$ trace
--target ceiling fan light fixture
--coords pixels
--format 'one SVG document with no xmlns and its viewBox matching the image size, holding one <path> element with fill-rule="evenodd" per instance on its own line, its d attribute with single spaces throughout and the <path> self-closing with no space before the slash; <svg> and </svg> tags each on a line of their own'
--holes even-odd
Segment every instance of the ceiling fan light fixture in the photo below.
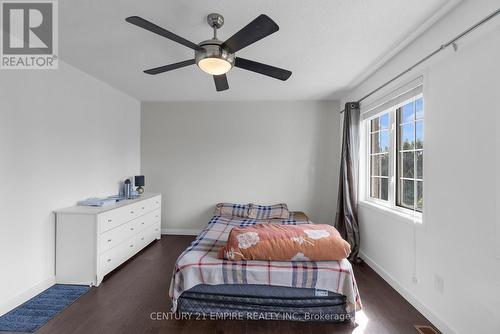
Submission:
<svg viewBox="0 0 500 334">
<path fill-rule="evenodd" d="M 232 68 L 232 64 L 226 60 L 222 58 L 216 57 L 209 57 L 201 59 L 197 62 L 198 67 L 206 73 L 212 75 L 221 75 L 227 73 Z"/>
<path fill-rule="evenodd" d="M 196 63 L 201 70 L 208 74 L 213 75 L 222 75 L 230 71 L 234 64 L 235 59 L 234 54 L 231 54 L 221 47 L 222 42 L 215 38 L 200 43 L 200 48 L 195 51 L 195 57 Z"/>
<path fill-rule="evenodd" d="M 209 39 L 196 44 L 179 36 L 174 33 L 138 16 L 130 16 L 125 19 L 127 22 L 183 45 L 194 50 L 194 59 L 190 59 L 166 65 L 145 70 L 144 73 L 154 75 L 196 64 L 202 71 L 213 76 L 215 87 L 218 92 L 229 89 L 227 77 L 225 74 L 235 67 L 261 74 L 270 77 L 284 81 L 290 77 L 292 72 L 287 70 L 235 56 L 236 52 L 278 31 L 279 27 L 274 21 L 265 14 L 261 14 L 256 18 L 225 41 L 222 41 L 217 38 L 217 30 L 223 26 L 224 22 L 224 17 L 217 13 L 212 13 L 207 16 L 207 22 L 213 30 L 213 37 Z"/>
</svg>

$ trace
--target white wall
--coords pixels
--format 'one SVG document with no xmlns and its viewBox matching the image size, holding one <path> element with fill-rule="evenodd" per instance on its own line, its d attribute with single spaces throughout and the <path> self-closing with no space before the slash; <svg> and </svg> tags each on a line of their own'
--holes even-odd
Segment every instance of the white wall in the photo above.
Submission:
<svg viewBox="0 0 500 334">
<path fill-rule="evenodd" d="M 417 246 L 413 246 L 413 224 L 366 206 L 360 206 L 361 251 L 366 260 L 445 333 L 500 333 L 500 261 L 495 257 L 496 245 L 500 240 L 495 238 L 496 225 L 500 225 L 499 205 L 498 158 L 500 147 L 497 135 L 499 130 L 498 116 L 500 112 L 497 101 L 500 88 L 500 19 L 498 18 L 486 28 L 479 29 L 465 40 L 460 42 L 458 52 L 446 51 L 397 83 L 401 84 L 420 73 L 424 74 L 425 129 L 424 178 L 424 225 L 415 229 Z M 465 1 L 448 16 L 347 96 L 344 100 L 356 100 L 446 41 L 500 7 L 499 1 Z M 444 279 L 444 290 L 441 294 L 435 287 L 435 274 Z M 416 258 L 416 275 L 418 282 L 413 284 L 414 260 Z"/>
<path fill-rule="evenodd" d="M 290 101 L 286 102 L 227 102 L 173 103 L 147 102 L 142 104 L 142 170 L 145 175 L 148 190 L 164 193 L 162 228 L 175 232 L 179 230 L 198 230 L 206 226 L 216 203 L 224 201 L 243 203 L 251 202 L 265 204 L 284 202 L 288 204 L 289 209 L 305 211 L 316 223 L 332 223 L 335 212 L 338 173 L 339 133 L 339 102 L 311 102 Z"/>
<path fill-rule="evenodd" d="M 497 173 L 495 173 L 496 183 L 496 219 L 497 229 L 496 234 L 497 250 L 496 254 L 498 259 L 500 260 L 500 175 Z M 496 166 L 495 170 L 498 171 L 500 170 L 500 116 L 500 112 L 496 112 L 496 125 L 495 129 L 496 135 Z"/>
<path fill-rule="evenodd" d="M 119 180 L 140 172 L 140 103 L 105 84 L 60 61 L 60 70 L 0 71 L 0 170 L 2 189 L 0 196 L 1 217 L 0 222 L 0 314 L 35 294 L 54 282 L 55 248 L 55 228 L 52 210 L 75 204 L 77 200 L 93 196 L 117 194 Z"/>
</svg>

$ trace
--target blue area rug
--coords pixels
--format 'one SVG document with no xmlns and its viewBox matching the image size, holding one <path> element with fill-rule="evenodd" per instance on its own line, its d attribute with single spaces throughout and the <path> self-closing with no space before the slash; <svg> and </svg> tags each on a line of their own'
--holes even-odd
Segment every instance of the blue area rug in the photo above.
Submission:
<svg viewBox="0 0 500 334">
<path fill-rule="evenodd" d="M 9 312 L 0 317 L 0 331 L 25 332 L 33 332 L 42 326 L 61 311 L 74 302 L 82 295 L 89 291 L 90 286 L 56 284 Z"/>
</svg>

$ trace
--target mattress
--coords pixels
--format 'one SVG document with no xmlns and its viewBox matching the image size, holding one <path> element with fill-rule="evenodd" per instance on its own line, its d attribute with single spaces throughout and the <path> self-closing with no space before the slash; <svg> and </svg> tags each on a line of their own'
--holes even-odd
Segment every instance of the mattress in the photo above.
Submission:
<svg viewBox="0 0 500 334">
<path fill-rule="evenodd" d="M 226 284 L 214 285 L 200 284 L 182 293 L 178 301 L 177 312 L 190 314 L 203 319 L 246 320 L 280 320 L 326 322 L 342 322 L 354 320 L 354 314 L 346 312 L 346 297 L 340 294 L 329 291 L 309 288 L 295 288 L 279 286 L 272 286 L 253 284 Z"/>
<path fill-rule="evenodd" d="M 358 290 L 352 267 L 348 260 L 334 261 L 230 261 L 218 258 L 217 253 L 220 247 L 225 245 L 231 229 L 236 226 L 247 226 L 262 223 L 291 224 L 306 224 L 311 223 L 305 215 L 294 212 L 288 220 L 258 220 L 238 217 L 214 216 L 205 228 L 179 257 L 174 267 L 169 293 L 172 300 L 172 311 L 176 312 L 180 305 L 183 312 L 199 312 L 205 309 L 224 312 L 234 310 L 275 310 L 278 305 L 281 314 L 288 310 L 301 312 L 300 320 L 308 320 L 304 318 L 313 309 L 316 313 L 347 314 L 352 315 L 362 307 Z M 341 295 L 344 301 L 344 306 L 332 301 L 333 296 Z M 321 296 L 325 293 L 330 299 L 327 304 L 323 299 L 311 298 Z M 238 287 L 245 289 L 247 294 L 234 293 Z M 278 298 L 285 292 L 288 299 L 284 301 Z M 263 290 L 255 286 L 266 286 Z M 276 289 L 289 288 L 292 290 L 277 290 Z M 344 311 L 338 311 L 339 307 L 344 307 Z M 251 291 L 243 287 L 252 287 Z M 313 299 L 309 305 L 307 299 Z"/>
</svg>

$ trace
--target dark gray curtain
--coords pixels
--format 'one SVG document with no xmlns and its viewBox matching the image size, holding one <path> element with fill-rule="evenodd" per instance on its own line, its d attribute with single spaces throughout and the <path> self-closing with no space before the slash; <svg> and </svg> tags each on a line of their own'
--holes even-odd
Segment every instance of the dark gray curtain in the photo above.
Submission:
<svg viewBox="0 0 500 334">
<path fill-rule="evenodd" d="M 359 151 L 359 120 L 360 116 L 359 103 L 354 102 L 350 102 L 345 105 L 343 117 L 343 127 L 340 172 L 337 209 L 337 214 L 335 220 L 335 226 L 342 236 L 351 246 L 351 253 L 348 259 L 352 262 L 362 262 L 358 257 L 360 240 L 359 231 L 357 209 L 358 173 Z"/>
</svg>

